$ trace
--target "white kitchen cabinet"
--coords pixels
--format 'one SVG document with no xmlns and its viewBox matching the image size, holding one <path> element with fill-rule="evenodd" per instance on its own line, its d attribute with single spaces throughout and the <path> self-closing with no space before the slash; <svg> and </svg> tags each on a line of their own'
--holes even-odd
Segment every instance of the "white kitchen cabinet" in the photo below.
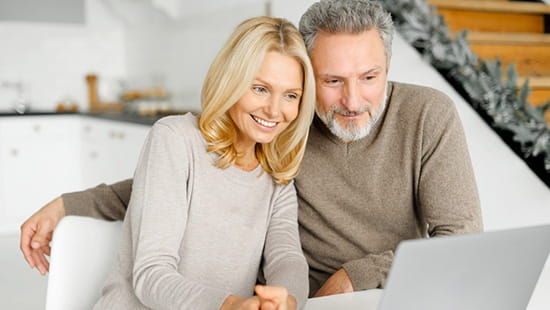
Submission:
<svg viewBox="0 0 550 310">
<path fill-rule="evenodd" d="M 114 121 L 79 115 L 48 115 L 44 116 L 0 117 L 0 233 L 16 232 L 23 221 L 42 206 L 62 193 L 79 190 L 102 183 L 110 183 L 132 177 L 136 166 L 140 151 L 150 126 L 118 121 Z"/>
<path fill-rule="evenodd" d="M 0 117 L 0 232 L 11 231 L 16 231 L 21 223 L 37 209 L 60 193 L 77 189 L 79 185 L 80 168 L 78 132 L 74 129 L 78 128 L 79 118 L 70 116 L 27 116 L 23 117 Z"/>
<path fill-rule="evenodd" d="M 101 183 L 112 183 L 133 177 L 141 149 L 150 128 L 151 126 L 92 118 L 87 118 L 82 125 L 82 151 L 81 155 L 82 167 L 82 183 L 84 187 L 91 187 Z"/>
</svg>

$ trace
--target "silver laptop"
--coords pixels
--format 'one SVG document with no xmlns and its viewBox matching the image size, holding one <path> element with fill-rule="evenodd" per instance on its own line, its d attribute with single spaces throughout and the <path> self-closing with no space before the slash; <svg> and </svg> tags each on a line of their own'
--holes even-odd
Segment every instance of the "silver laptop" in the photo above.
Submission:
<svg viewBox="0 0 550 310">
<path fill-rule="evenodd" d="M 523 228 L 429 239 L 405 241 L 398 246 L 392 267 L 378 309 L 385 310 L 417 309 L 428 310 L 432 309 L 443 310 L 513 310 L 526 309 L 540 274 L 550 251 L 550 225 Z"/>
</svg>

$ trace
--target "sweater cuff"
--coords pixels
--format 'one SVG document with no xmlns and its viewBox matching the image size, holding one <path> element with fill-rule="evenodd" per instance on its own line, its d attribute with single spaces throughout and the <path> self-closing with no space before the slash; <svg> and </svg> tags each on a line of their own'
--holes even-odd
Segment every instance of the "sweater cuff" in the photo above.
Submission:
<svg viewBox="0 0 550 310">
<path fill-rule="evenodd" d="M 392 264 L 393 258 L 393 251 L 387 251 L 380 254 L 370 254 L 363 258 L 347 262 L 342 266 L 351 280 L 354 291 L 380 288 L 384 288 L 386 279 Z"/>
<path fill-rule="evenodd" d="M 266 280 L 266 285 L 281 286 L 287 288 L 288 294 L 295 297 L 297 304 L 297 309 L 303 309 L 307 302 L 309 290 L 309 281 L 308 274 L 309 268 L 305 259 L 306 258 L 287 259 L 284 264 L 280 264 L 270 272 L 270 277 Z"/>
</svg>

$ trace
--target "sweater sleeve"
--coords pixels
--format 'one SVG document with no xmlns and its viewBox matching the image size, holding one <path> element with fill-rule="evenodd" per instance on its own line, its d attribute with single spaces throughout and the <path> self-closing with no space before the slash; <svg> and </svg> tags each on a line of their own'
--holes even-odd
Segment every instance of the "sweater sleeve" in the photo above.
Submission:
<svg viewBox="0 0 550 310">
<path fill-rule="evenodd" d="M 132 186 L 132 180 L 128 179 L 111 185 L 102 184 L 94 188 L 88 189 L 84 191 L 62 194 L 63 202 L 67 215 L 71 215 L 86 216 L 113 221 L 116 220 L 123 220 L 129 203 Z"/>
<path fill-rule="evenodd" d="M 483 230 L 480 204 L 476 182 L 464 133 L 458 114 L 454 105 L 448 97 L 444 96 L 445 104 L 438 105 L 446 108 L 439 113 L 435 111 L 429 111 L 425 120 L 422 143 L 422 158 L 420 175 L 418 184 L 416 205 L 428 228 L 428 237 L 433 237 L 465 233 L 478 232 Z"/>
<path fill-rule="evenodd" d="M 386 251 L 379 254 L 371 254 L 359 259 L 346 262 L 342 267 L 346 272 L 352 283 L 353 289 L 355 291 L 379 288 L 383 288 L 391 267 L 393 260 L 394 251 Z"/>
<path fill-rule="evenodd" d="M 186 228 L 188 207 L 187 183 L 190 170 L 192 157 L 190 151 L 193 146 L 186 142 L 184 136 L 176 132 L 165 124 L 157 122 L 153 127 L 144 145 L 136 171 L 130 205 L 127 218 L 130 222 L 132 241 L 132 253 L 134 261 L 132 282 L 136 296 L 145 306 L 155 309 L 218 309 L 229 294 L 216 288 L 206 286 L 178 272 L 179 252 Z"/>
<path fill-rule="evenodd" d="M 308 266 L 302 251 L 298 230 L 297 213 L 297 198 L 293 182 L 284 186 L 276 200 L 270 219 L 264 248 L 263 259 L 263 270 L 267 285 L 282 286 L 287 288 L 289 294 L 296 298 L 299 309 L 303 308 L 307 300 L 309 288 L 308 277 Z"/>
</svg>

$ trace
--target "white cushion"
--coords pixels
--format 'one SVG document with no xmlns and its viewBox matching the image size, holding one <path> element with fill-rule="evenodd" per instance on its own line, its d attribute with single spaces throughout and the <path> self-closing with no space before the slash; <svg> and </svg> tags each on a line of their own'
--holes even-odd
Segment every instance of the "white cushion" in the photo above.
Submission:
<svg viewBox="0 0 550 310">
<path fill-rule="evenodd" d="M 122 222 L 109 222 L 86 217 L 66 216 L 58 225 L 53 236 L 46 302 L 46 310 L 68 310 L 91 309 L 100 296 L 100 291 L 112 265 L 118 249 Z"/>
</svg>

